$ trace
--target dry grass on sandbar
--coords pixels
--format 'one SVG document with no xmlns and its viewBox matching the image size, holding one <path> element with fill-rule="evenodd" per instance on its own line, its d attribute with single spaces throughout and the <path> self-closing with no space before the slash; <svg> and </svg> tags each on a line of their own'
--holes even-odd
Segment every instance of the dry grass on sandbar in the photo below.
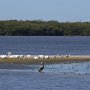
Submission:
<svg viewBox="0 0 90 90">
<path fill-rule="evenodd" d="M 21 64 L 33 64 L 37 63 L 37 64 L 41 62 L 48 63 L 55 63 L 68 62 L 79 62 L 86 61 L 90 61 L 90 56 L 70 56 L 68 57 L 64 56 L 60 57 L 62 56 L 58 56 L 53 58 L 51 57 L 47 59 L 46 59 L 42 58 L 44 59 L 40 58 L 36 59 L 32 58 L 0 58 L 0 63 L 6 63 L 10 64 L 8 63 Z"/>
</svg>

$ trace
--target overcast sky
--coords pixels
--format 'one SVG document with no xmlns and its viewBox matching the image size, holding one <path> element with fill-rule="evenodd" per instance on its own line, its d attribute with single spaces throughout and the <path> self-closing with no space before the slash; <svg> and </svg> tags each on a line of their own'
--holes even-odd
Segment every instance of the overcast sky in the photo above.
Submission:
<svg viewBox="0 0 90 90">
<path fill-rule="evenodd" d="M 84 21 L 90 21 L 90 0 L 0 0 L 0 20 L 8 20 L 12 19 L 23 20 L 37 20 L 39 19 L 47 21 L 48 20 L 55 20 L 63 22 L 68 21 L 81 21 L 79 20 Z"/>
</svg>

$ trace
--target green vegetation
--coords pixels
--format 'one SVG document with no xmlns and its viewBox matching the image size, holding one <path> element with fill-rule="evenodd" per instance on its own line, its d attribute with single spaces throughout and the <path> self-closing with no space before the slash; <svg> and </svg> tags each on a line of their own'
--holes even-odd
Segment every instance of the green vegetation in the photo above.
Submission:
<svg viewBox="0 0 90 90">
<path fill-rule="evenodd" d="M 25 21 L 19 20 L 21 21 L 13 20 L 8 20 L 4 21 L 0 21 L 0 36 L 89 36 L 90 34 L 90 22 L 64 22 L 52 21 L 54 20 L 50 21 L 45 21 L 37 20 L 31 21 L 27 20 Z"/>
</svg>

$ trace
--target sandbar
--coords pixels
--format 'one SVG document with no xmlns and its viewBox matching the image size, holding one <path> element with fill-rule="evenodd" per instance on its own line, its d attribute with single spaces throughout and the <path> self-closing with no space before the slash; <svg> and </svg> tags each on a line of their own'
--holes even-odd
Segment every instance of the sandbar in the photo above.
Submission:
<svg viewBox="0 0 90 90">
<path fill-rule="evenodd" d="M 70 62 L 68 63 L 75 62 L 87 62 L 88 61 L 89 63 L 90 59 L 90 55 L 48 55 L 47 59 L 46 57 L 45 59 L 44 54 L 43 57 L 38 57 L 38 55 L 31 55 L 31 57 L 27 58 L 29 57 L 19 57 L 15 58 L 11 57 L 1 58 L 0 56 L 0 64 L 6 63 L 11 64 L 11 63 L 16 64 L 38 64 L 42 62 L 47 63 L 45 64 L 51 63 L 52 64 L 57 63 L 61 63 L 61 62 L 65 63 Z"/>
</svg>

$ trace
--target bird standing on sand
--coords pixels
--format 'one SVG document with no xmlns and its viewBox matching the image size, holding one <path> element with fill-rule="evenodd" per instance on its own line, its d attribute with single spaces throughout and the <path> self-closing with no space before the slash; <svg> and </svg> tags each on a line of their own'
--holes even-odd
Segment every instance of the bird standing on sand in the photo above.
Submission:
<svg viewBox="0 0 90 90">
<path fill-rule="evenodd" d="M 44 64 L 45 63 L 41 62 L 41 67 L 40 65 L 39 72 L 41 72 L 44 68 Z"/>
</svg>

